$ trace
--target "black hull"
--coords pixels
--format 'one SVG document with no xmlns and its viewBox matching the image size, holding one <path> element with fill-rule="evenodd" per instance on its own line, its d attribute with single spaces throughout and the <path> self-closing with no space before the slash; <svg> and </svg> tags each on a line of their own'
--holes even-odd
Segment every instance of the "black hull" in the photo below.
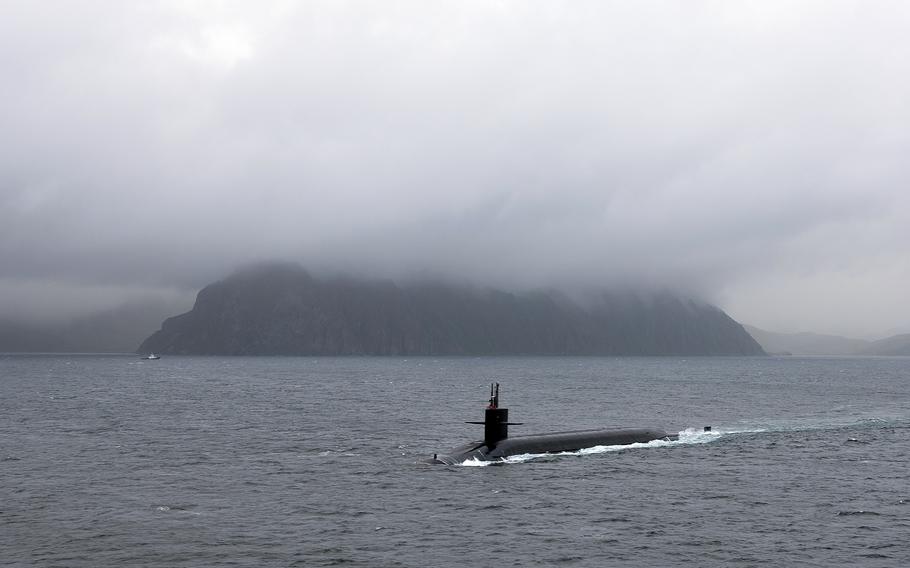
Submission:
<svg viewBox="0 0 910 568">
<path fill-rule="evenodd" d="M 598 446 L 611 446 L 650 442 L 656 440 L 675 440 L 678 436 L 669 434 L 663 430 L 650 428 L 617 428 L 573 431 L 511 437 L 500 440 L 491 446 L 483 441 L 473 442 L 453 449 L 447 454 L 435 455 L 424 463 L 455 465 L 469 460 L 494 461 L 511 456 L 527 454 L 538 454 L 568 452 Z"/>
</svg>

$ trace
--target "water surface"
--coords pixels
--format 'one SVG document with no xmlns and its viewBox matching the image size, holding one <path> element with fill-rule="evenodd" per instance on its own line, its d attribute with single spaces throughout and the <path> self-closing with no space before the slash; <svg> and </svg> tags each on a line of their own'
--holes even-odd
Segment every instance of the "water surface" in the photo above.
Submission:
<svg viewBox="0 0 910 568">
<path fill-rule="evenodd" d="M 0 356 L 0 561 L 12 566 L 497 566 L 910 566 L 910 358 L 250 358 L 172 357 L 146 362 L 132 356 Z M 462 422 L 481 419 L 490 381 L 502 382 L 502 400 L 514 421 L 525 422 L 513 434 L 576 428 L 644 425 L 684 432 L 681 442 L 623 449 L 604 448 L 558 456 L 527 456 L 489 467 L 420 466 L 416 460 L 480 436 L 482 429 Z M 711 435 L 698 433 L 705 424 L 714 427 Z"/>
</svg>

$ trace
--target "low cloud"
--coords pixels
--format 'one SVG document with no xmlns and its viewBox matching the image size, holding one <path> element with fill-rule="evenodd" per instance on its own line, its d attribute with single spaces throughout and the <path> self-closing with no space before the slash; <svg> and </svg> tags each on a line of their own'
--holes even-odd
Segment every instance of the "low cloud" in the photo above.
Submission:
<svg viewBox="0 0 910 568">
<path fill-rule="evenodd" d="M 217 3 L 164 2 L 143 4 L 98 1 L 47 8 L 33 3 L 4 3 L 0 25 L 0 235 L 0 316 L 53 297 L 76 310 L 156 290 L 190 292 L 242 264 L 262 259 L 287 259 L 312 267 L 394 277 L 424 272 L 504 287 L 641 285 L 679 288 L 720 303 L 740 320 L 768 327 L 863 333 L 910 323 L 910 310 L 897 294 L 910 275 L 906 251 L 910 238 L 908 75 L 910 9 L 902 3 L 798 2 L 783 6 L 698 2 L 676 4 L 573 2 L 534 5 L 521 2 Z"/>
</svg>

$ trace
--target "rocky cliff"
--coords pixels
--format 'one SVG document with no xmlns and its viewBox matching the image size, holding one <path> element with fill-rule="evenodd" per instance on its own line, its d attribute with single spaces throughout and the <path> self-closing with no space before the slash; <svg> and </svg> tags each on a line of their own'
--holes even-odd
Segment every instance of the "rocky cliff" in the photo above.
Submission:
<svg viewBox="0 0 910 568">
<path fill-rule="evenodd" d="M 143 342 L 138 351 L 177 354 L 271 355 L 758 355 L 764 351 L 740 325 L 716 307 L 666 294 L 603 293 L 583 306 L 556 292 L 522 294 L 428 282 L 401 285 L 388 281 L 372 281 L 347 278 L 317 278 L 295 266 L 271 266 L 241 271 L 200 291 L 192 311 L 165 320 L 161 329 Z"/>
</svg>

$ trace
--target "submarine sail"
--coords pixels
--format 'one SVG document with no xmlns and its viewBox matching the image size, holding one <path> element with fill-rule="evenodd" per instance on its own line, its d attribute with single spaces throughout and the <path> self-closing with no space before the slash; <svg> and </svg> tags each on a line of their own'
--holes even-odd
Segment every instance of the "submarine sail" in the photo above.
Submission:
<svg viewBox="0 0 910 568">
<path fill-rule="evenodd" d="M 468 443 L 452 449 L 447 454 L 436 454 L 422 463 L 455 465 L 470 460 L 493 461 L 516 455 L 568 452 L 598 446 L 626 445 L 636 443 L 642 443 L 658 440 L 674 440 L 678 437 L 656 428 L 619 428 L 579 430 L 509 437 L 508 426 L 522 424 L 508 422 L 508 409 L 499 407 L 499 396 L 500 384 L 491 385 L 490 404 L 485 408 L 484 422 L 467 422 L 471 424 L 484 424 L 484 439 Z"/>
</svg>

